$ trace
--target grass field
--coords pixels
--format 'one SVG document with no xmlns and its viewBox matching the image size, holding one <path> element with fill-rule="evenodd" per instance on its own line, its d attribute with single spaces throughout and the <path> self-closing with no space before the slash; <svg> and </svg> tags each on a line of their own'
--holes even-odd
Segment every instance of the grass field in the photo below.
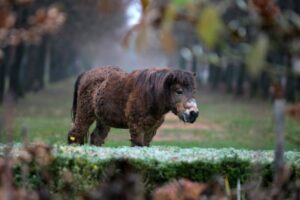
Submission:
<svg viewBox="0 0 300 200">
<path fill-rule="evenodd" d="M 198 100 L 200 115 L 196 123 L 189 125 L 179 121 L 177 117 L 172 114 L 168 114 L 166 121 L 159 130 L 152 144 L 157 145 L 167 145 L 183 147 L 209 147 L 216 148 L 229 147 L 251 149 L 272 149 L 274 146 L 274 136 L 272 114 L 272 107 L 271 103 L 256 100 L 236 99 L 231 96 L 227 96 L 201 91 L 199 91 Z M 72 79 L 49 86 L 41 92 L 28 94 L 25 98 L 19 101 L 16 110 L 14 137 L 16 141 L 21 141 L 21 130 L 25 128 L 28 133 L 28 139 L 31 141 L 37 140 L 46 142 L 52 144 L 66 144 L 66 139 L 67 133 L 71 125 L 70 111 L 72 99 L 73 85 L 74 80 Z M 300 138 L 300 124 L 290 119 L 287 119 L 286 126 L 288 138 L 294 138 L 286 140 L 286 149 L 300 151 L 300 144 L 297 142 Z M 112 129 L 106 141 L 105 146 L 120 146 L 129 145 L 129 137 L 128 130 L 116 129 Z"/>
</svg>

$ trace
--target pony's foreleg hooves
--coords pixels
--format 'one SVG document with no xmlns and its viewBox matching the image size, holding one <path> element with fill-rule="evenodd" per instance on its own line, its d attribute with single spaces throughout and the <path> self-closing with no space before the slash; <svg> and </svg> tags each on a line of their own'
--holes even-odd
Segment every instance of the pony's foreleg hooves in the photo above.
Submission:
<svg viewBox="0 0 300 200">
<path fill-rule="evenodd" d="M 150 147 L 150 143 L 145 143 L 144 146 L 146 147 Z"/>
<path fill-rule="evenodd" d="M 85 137 L 81 135 L 74 132 L 75 131 L 70 131 L 68 134 L 68 139 L 67 137 L 68 143 L 69 144 L 78 144 L 83 145 L 85 140 Z"/>
<path fill-rule="evenodd" d="M 152 142 L 154 135 L 155 137 L 156 131 L 155 129 L 155 131 L 147 132 L 144 137 L 145 137 L 144 140 L 145 147 L 146 146 L 148 146 L 149 147 L 151 142 Z"/>
<path fill-rule="evenodd" d="M 131 142 L 131 146 L 134 147 L 141 147 L 148 146 L 140 142 L 130 140 Z"/>
<path fill-rule="evenodd" d="M 140 147 L 147 146 L 145 143 L 144 138 L 144 134 L 142 133 L 138 134 L 134 133 L 131 133 L 131 137 L 130 142 L 131 140 L 131 146 L 138 146 Z"/>
<path fill-rule="evenodd" d="M 131 146 L 134 147 L 149 147 L 149 145 L 139 143 L 135 142 L 132 142 L 131 140 Z"/>
<path fill-rule="evenodd" d="M 151 142 L 152 141 L 146 140 L 144 142 L 144 146 L 145 146 L 149 147 Z"/>
</svg>

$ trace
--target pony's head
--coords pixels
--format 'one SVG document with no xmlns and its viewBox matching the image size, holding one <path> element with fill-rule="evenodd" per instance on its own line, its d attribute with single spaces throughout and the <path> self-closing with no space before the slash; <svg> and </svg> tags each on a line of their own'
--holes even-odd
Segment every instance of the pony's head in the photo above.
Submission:
<svg viewBox="0 0 300 200">
<path fill-rule="evenodd" d="M 194 96 L 196 88 L 195 80 L 195 76 L 192 72 L 179 70 L 172 70 L 167 77 L 165 84 L 165 90 L 169 95 L 168 99 L 171 111 L 181 119 L 182 121 L 191 123 L 195 122 L 195 121 L 198 116 L 198 109 L 196 101 Z"/>
<path fill-rule="evenodd" d="M 164 113 L 171 110 L 174 114 L 178 116 L 182 121 L 190 123 L 194 122 L 198 116 L 198 110 L 196 102 L 194 95 L 196 88 L 195 80 L 195 76 L 192 72 L 180 70 L 175 70 L 167 68 L 163 68 L 161 69 L 149 69 L 141 71 L 137 77 L 137 82 L 140 87 L 143 88 L 145 100 L 147 101 L 149 106 L 152 113 Z"/>
</svg>

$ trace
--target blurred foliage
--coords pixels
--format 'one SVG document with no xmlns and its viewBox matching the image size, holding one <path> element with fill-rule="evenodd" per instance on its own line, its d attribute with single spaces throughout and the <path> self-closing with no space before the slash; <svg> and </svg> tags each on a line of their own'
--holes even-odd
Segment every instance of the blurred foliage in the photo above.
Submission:
<svg viewBox="0 0 300 200">
<path fill-rule="evenodd" d="M 100 183 L 105 183 L 105 180 L 108 176 L 108 170 L 112 170 L 114 174 L 120 170 L 114 171 L 112 167 L 112 163 L 123 161 L 126 154 L 126 159 L 134 168 L 134 172 L 140 174 L 146 189 L 149 193 L 158 186 L 171 180 L 181 177 L 200 182 L 206 182 L 212 179 L 217 175 L 227 177 L 231 188 L 235 187 L 237 180 L 240 180 L 243 184 L 251 179 L 253 174 L 253 169 L 259 170 L 256 175 L 263 178 L 264 183 L 270 184 L 272 180 L 270 176 L 272 169 L 271 165 L 273 153 L 272 151 L 265 151 L 259 152 L 242 150 L 226 149 L 217 150 L 193 148 L 195 149 L 183 149 L 172 147 L 154 147 L 143 149 L 127 147 L 117 148 L 102 148 L 87 146 L 76 147 L 72 146 L 56 146 L 52 148 L 43 144 L 36 143 L 23 147 L 14 147 L 11 155 L 14 160 L 14 179 L 17 186 L 25 185 L 27 189 L 38 190 L 42 187 L 58 196 L 67 195 L 77 196 L 90 191 Z M 289 162 L 291 166 L 291 170 L 296 177 L 293 178 L 299 178 L 299 164 L 297 158 L 296 152 L 289 152 L 286 158 Z M 5 148 L 2 145 L 0 153 L 4 155 Z M 24 166 L 29 166 L 24 178 Z M 198 154 L 198 158 L 194 157 Z"/>
<path fill-rule="evenodd" d="M 32 91 L 37 92 L 44 88 L 46 84 L 56 82 L 72 75 L 77 74 L 93 66 L 92 62 L 98 61 L 100 55 L 102 55 L 100 44 L 106 43 L 109 44 L 109 40 L 115 41 L 119 39 L 119 31 L 123 29 L 126 24 L 126 10 L 131 0 L 82 0 L 74 2 L 73 0 L 54 1 L 50 0 L 0 0 L 0 105 L 6 94 L 10 93 L 17 99 L 24 97 L 28 92 Z M 111 52 L 116 51 L 112 47 Z M 107 49 L 102 50 L 106 53 Z"/>
<path fill-rule="evenodd" d="M 203 45 L 206 53 L 213 52 L 220 52 L 217 54 L 229 55 L 239 49 L 238 56 L 246 60 L 246 65 L 250 74 L 257 76 L 261 71 L 269 66 L 267 57 L 270 53 L 270 45 L 273 48 L 282 48 L 287 50 L 287 54 L 299 55 L 299 42 L 300 24 L 300 16 L 291 10 L 281 10 L 274 0 L 237 0 L 215 1 L 202 0 L 196 1 L 172 0 L 164 0 L 160 1 L 141 1 L 143 8 L 143 15 L 139 23 L 130 30 L 125 40 L 129 39 L 133 32 L 138 32 L 144 36 L 137 36 L 138 41 L 137 46 L 142 47 L 140 38 L 147 38 L 147 34 L 149 27 L 158 31 L 161 36 L 160 38 L 162 47 L 167 54 L 180 50 L 181 44 L 180 38 L 182 39 L 181 33 L 176 31 L 178 24 L 186 23 L 193 27 L 198 36 L 196 44 Z M 187 35 L 184 37 L 194 37 Z M 285 64 L 280 64 L 286 67 Z"/>
<path fill-rule="evenodd" d="M 249 52 L 246 56 L 246 64 L 251 74 L 256 76 L 261 72 L 265 65 L 268 48 L 269 44 L 269 40 L 267 36 L 263 34 L 262 34 L 260 35 L 259 35 L 256 42 L 250 47 L 250 51 Z"/>
<path fill-rule="evenodd" d="M 212 6 L 208 6 L 203 9 L 203 10 L 199 17 L 196 28 L 198 33 L 200 37 L 208 47 L 214 47 L 221 33 L 222 27 L 222 21 L 216 8 Z"/>
<path fill-rule="evenodd" d="M 202 182 L 202 186 L 209 187 L 211 183 L 217 180 L 222 182 L 224 194 L 230 195 L 230 188 L 234 188 L 239 179 L 243 184 L 256 180 L 255 185 L 259 189 L 262 183 L 254 178 L 253 172 L 255 168 L 255 176 L 259 176 L 265 185 L 273 187 L 271 174 L 272 170 L 271 162 L 273 153 L 269 151 L 259 152 L 235 150 L 231 149 L 217 150 L 207 149 L 187 149 L 154 147 L 141 149 L 128 147 L 118 148 L 102 148 L 87 146 L 76 147 L 72 146 L 57 146 L 53 147 L 40 143 L 35 143 L 29 145 L 15 146 L 10 153 L 9 162 L 6 162 L 5 146 L 0 146 L 0 169 L 7 169 L 0 171 L 0 177 L 5 178 L 11 172 L 11 179 L 0 179 L 0 195 L 6 195 L 10 190 L 11 199 L 31 199 L 32 195 L 37 199 L 72 199 L 79 198 L 91 200 L 96 199 L 130 199 L 142 200 L 146 192 L 149 196 L 157 187 L 155 193 L 156 199 L 165 199 L 166 192 L 178 191 L 171 186 L 157 188 L 168 181 L 180 178 L 185 178 L 194 181 Z M 295 178 L 299 178 L 299 167 L 296 152 L 289 152 L 287 157 L 291 162 L 287 183 L 294 183 Z M 285 189 L 277 184 L 280 193 L 291 191 L 288 195 L 297 194 L 296 188 Z M 165 159 L 161 160 L 154 156 L 157 154 L 163 154 L 173 159 Z M 178 195 L 188 195 L 191 190 L 179 191 Z M 202 155 L 203 159 L 195 159 L 193 155 Z M 227 178 L 215 179 L 216 175 Z M 192 186 L 192 183 L 185 182 L 185 184 Z M 215 155 L 215 158 L 207 155 Z M 261 159 L 258 155 L 263 155 Z M 245 184 L 245 189 L 249 186 Z"/>
</svg>

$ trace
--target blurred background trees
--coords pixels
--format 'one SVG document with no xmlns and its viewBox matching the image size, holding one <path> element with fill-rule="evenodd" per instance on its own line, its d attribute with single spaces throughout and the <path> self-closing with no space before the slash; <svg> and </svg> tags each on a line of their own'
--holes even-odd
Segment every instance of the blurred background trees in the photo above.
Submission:
<svg viewBox="0 0 300 200">
<path fill-rule="evenodd" d="M 163 65 L 192 70 L 197 72 L 200 84 L 207 85 L 213 90 L 218 90 L 238 96 L 259 97 L 270 100 L 274 95 L 274 83 L 279 82 L 283 89 L 284 97 L 288 100 L 294 102 L 300 99 L 299 57 L 300 3 L 295 0 L 237 0 L 215 1 L 201 0 L 196 1 L 190 0 L 82 0 L 76 2 L 69 0 L 59 1 L 39 0 L 0 0 L 0 46 L 1 50 L 0 79 L 0 101 L 2 101 L 4 92 L 9 91 L 17 98 L 30 91 L 38 91 L 44 87 L 45 83 L 58 81 L 97 65 L 117 65 L 133 67 L 146 63 L 144 67 Z M 120 48 L 121 43 L 128 49 L 127 54 L 119 53 L 125 50 Z M 135 20 L 139 21 L 130 22 L 130 15 L 134 15 Z M 150 46 L 153 51 L 144 52 Z M 145 62 L 137 61 L 143 57 Z"/>
<path fill-rule="evenodd" d="M 124 27 L 126 23 L 126 9 L 129 1 L 108 1 L 82 0 L 74 2 L 70 0 L 58 1 L 41 0 L 37 1 L 31 0 L 0 0 L 0 102 L 2 102 L 5 91 L 9 92 L 17 99 L 24 96 L 27 92 L 34 91 L 38 91 L 44 87 L 46 82 L 55 82 L 79 73 L 92 66 L 94 58 L 97 52 L 97 45 L 101 39 L 106 38 L 112 39 L 118 30 Z"/>
<path fill-rule="evenodd" d="M 194 1 L 190 0 L 156 1 L 148 1 L 143 1 L 144 10 L 143 17 L 138 26 L 133 27 L 132 31 L 136 31 L 141 35 L 146 35 L 150 28 L 158 31 L 162 47 L 165 51 L 171 66 L 189 69 L 198 72 L 199 79 L 203 84 L 208 83 L 213 90 L 221 90 L 238 96 L 259 97 L 270 99 L 273 89 L 273 83 L 279 82 L 284 89 L 283 93 L 287 100 L 294 102 L 300 99 L 299 92 L 300 88 L 299 69 L 299 40 L 300 20 L 299 13 L 300 5 L 298 1 L 252 0 L 244 0 L 208 1 L 204 0 Z"/>
<path fill-rule="evenodd" d="M 54 5 L 50 5 L 50 1 L 39 1 L 38 3 L 30 0 L 15 0 L 17 1 L 2 0 L 0 3 L 0 48 L 1 59 L 0 66 L 1 71 L 0 76 L 0 101 L 2 101 L 6 87 L 14 97 L 22 97 L 26 91 L 42 89 L 44 85 L 44 75 L 47 51 L 47 41 L 46 37 L 51 34 L 56 33 L 65 21 L 65 16 L 58 7 Z"/>
</svg>

